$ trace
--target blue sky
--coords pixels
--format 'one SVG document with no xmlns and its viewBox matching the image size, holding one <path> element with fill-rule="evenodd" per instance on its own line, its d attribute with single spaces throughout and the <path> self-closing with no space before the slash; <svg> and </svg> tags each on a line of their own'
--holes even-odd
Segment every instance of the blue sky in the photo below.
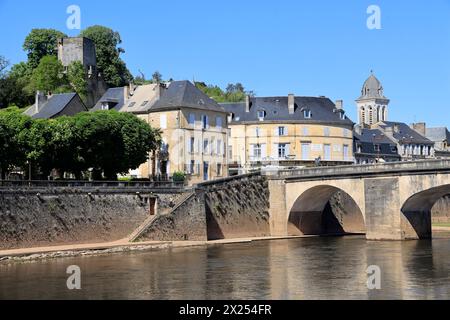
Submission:
<svg viewBox="0 0 450 320">
<path fill-rule="evenodd" d="M 0 0 L 0 53 L 14 63 L 27 59 L 21 44 L 31 28 L 55 28 L 73 36 L 78 34 L 78 30 L 68 30 L 66 26 L 66 8 L 73 4 L 80 6 L 82 29 L 98 23 L 107 26 L 121 33 L 126 52 L 123 57 L 132 73 L 137 75 L 139 69 L 149 78 L 154 70 L 159 70 L 165 78 L 200 80 L 225 87 L 229 82 L 240 82 L 260 96 L 296 94 L 310 96 L 326 95 L 333 100 L 344 99 L 345 107 L 352 119 L 356 122 L 356 107 L 354 100 L 358 97 L 363 83 L 372 68 L 385 87 L 385 95 L 391 99 L 389 119 L 406 122 L 425 121 L 431 126 L 450 125 L 450 0 L 417 1 L 395 0 L 350 0 L 342 1 L 324 0 L 304 1 L 270 0 L 184 1 L 180 0 L 164 1 L 105 1 L 101 0 L 41 1 Z M 377 4 L 381 9 L 382 30 L 369 30 L 366 25 L 368 5 Z"/>
</svg>

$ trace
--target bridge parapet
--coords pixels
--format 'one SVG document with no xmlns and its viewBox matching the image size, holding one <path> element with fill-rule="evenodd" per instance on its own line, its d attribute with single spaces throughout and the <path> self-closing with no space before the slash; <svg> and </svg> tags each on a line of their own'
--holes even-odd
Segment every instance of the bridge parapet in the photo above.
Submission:
<svg viewBox="0 0 450 320">
<path fill-rule="evenodd" d="M 271 179 L 293 180 L 321 178 L 328 177 L 332 178 L 347 177 L 360 177 L 390 175 L 400 175 L 424 173 L 425 174 L 435 172 L 450 172 L 450 160 L 429 160 L 425 161 L 400 162 L 378 164 L 358 165 L 353 165 L 329 167 L 320 167 L 286 170 L 265 170 L 261 173 Z"/>
</svg>

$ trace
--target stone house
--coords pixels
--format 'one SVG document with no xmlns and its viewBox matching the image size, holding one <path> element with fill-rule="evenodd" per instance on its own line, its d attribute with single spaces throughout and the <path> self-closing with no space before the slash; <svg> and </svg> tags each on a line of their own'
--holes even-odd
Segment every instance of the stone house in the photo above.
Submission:
<svg viewBox="0 0 450 320">
<path fill-rule="evenodd" d="M 155 155 L 150 155 L 149 161 L 130 173 L 130 175 L 139 178 L 153 177 L 164 180 L 172 177 L 175 172 L 183 172 L 187 174 L 189 183 L 196 183 L 228 176 L 227 157 L 227 113 L 223 107 L 219 105 L 188 81 L 174 81 L 166 84 L 152 84 L 109 89 L 97 103 L 92 110 L 116 110 L 120 112 L 131 112 L 148 123 L 154 128 L 159 128 L 162 132 L 163 146 Z"/>
<path fill-rule="evenodd" d="M 88 109 L 85 105 L 80 97 L 77 93 L 70 93 L 47 95 L 39 91 L 36 94 L 36 99 L 35 104 L 30 107 L 23 113 L 35 119 L 50 119 L 62 116 L 71 116 L 76 114 L 80 112 L 88 111 Z"/>
<path fill-rule="evenodd" d="M 318 165 L 337 165 L 350 164 L 354 162 L 353 151 L 353 123 L 345 114 L 342 101 L 337 101 L 336 104 L 326 97 L 297 97 L 291 94 L 283 97 L 247 97 L 246 102 L 240 103 L 226 103 L 222 104 L 229 114 L 230 135 L 229 140 L 229 166 L 233 173 L 242 173 L 265 167 L 272 167 L 285 168 Z"/>
</svg>

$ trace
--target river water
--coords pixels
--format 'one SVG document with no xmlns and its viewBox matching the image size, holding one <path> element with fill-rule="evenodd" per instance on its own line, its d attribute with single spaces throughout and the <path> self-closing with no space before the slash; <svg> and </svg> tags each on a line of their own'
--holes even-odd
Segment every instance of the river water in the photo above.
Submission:
<svg viewBox="0 0 450 320">
<path fill-rule="evenodd" d="M 326 237 L 257 242 L 210 247 L 184 248 L 147 252 L 117 254 L 106 256 L 66 258 L 24 263 L 0 264 L 0 299 L 446 299 L 450 298 L 450 234 L 439 233 L 432 241 L 382 242 L 367 241 L 361 236 L 330 238 Z M 68 290 L 66 268 L 71 265 L 78 265 L 81 270 L 81 290 Z M 368 290 L 367 285 L 367 268 L 372 265 L 379 266 L 381 271 L 381 290 Z"/>
</svg>

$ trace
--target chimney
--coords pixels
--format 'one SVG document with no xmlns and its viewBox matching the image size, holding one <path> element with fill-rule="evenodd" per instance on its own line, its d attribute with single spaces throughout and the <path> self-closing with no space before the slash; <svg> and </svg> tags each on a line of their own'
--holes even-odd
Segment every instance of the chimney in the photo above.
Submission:
<svg viewBox="0 0 450 320">
<path fill-rule="evenodd" d="M 162 93 L 166 87 L 164 83 L 157 83 L 154 90 L 156 91 L 156 98 L 159 99 L 160 99 L 160 98 L 162 94 Z"/>
<path fill-rule="evenodd" d="M 41 111 L 42 106 L 47 100 L 47 96 L 41 91 L 37 91 L 36 93 L 35 100 L 35 113 L 39 113 L 40 109 Z"/>
<path fill-rule="evenodd" d="M 295 112 L 295 98 L 294 94 L 289 94 L 288 97 L 288 106 L 289 114 L 294 114 Z"/>
<path fill-rule="evenodd" d="M 412 129 L 413 129 L 421 134 L 421 135 L 426 136 L 426 123 L 422 122 L 420 123 L 415 123 L 411 125 Z"/>
<path fill-rule="evenodd" d="M 250 110 L 252 104 L 250 100 L 251 100 L 250 96 L 248 95 L 246 95 L 245 106 L 246 106 L 246 110 L 245 110 L 247 113 L 251 111 Z"/>
<path fill-rule="evenodd" d="M 343 109 L 343 100 L 336 100 L 335 105 L 336 105 L 336 109 L 341 110 Z"/>
</svg>

